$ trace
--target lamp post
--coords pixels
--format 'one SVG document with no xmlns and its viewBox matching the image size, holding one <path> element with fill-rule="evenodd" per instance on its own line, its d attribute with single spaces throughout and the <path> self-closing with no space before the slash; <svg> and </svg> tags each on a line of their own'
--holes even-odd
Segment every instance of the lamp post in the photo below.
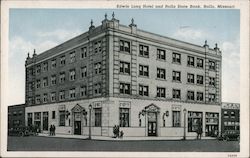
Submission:
<svg viewBox="0 0 250 158">
<path fill-rule="evenodd" d="M 90 103 L 89 108 L 89 138 L 91 141 L 91 115 L 92 105 Z"/>
<path fill-rule="evenodd" d="M 184 117 L 184 135 L 183 140 L 186 140 L 186 112 L 187 112 L 186 108 L 183 109 Z"/>
</svg>

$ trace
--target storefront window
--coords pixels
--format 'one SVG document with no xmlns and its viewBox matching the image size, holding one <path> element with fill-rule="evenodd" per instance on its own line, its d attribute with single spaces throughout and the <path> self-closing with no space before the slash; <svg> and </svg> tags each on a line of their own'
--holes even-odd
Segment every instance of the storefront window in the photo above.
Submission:
<svg viewBox="0 0 250 158">
<path fill-rule="evenodd" d="M 65 110 L 63 111 L 59 111 L 59 126 L 65 126 Z"/>
<path fill-rule="evenodd" d="M 180 111 L 173 111 L 173 127 L 180 127 Z"/>
<path fill-rule="evenodd" d="M 202 128 L 202 112 L 195 112 L 189 111 L 188 114 L 188 132 L 195 132 L 199 129 L 197 128 Z"/>
<path fill-rule="evenodd" d="M 95 115 L 95 125 L 96 127 L 100 127 L 101 126 L 101 122 L 102 118 L 101 120 L 102 114 L 102 109 L 100 108 L 96 108 L 94 109 Z"/>
<path fill-rule="evenodd" d="M 129 127 L 129 108 L 120 108 L 120 127 Z"/>
</svg>

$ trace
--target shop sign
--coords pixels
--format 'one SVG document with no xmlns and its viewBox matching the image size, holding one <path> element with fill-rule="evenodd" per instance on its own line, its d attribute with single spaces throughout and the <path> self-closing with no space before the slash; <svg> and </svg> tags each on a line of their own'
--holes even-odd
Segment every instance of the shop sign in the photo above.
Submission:
<svg viewBox="0 0 250 158">
<path fill-rule="evenodd" d="M 172 105 L 172 111 L 181 111 L 181 105 Z"/>
<path fill-rule="evenodd" d="M 65 105 L 59 105 L 58 110 L 61 111 L 65 111 L 66 110 Z"/>
<path fill-rule="evenodd" d="M 94 108 L 101 108 L 101 102 L 94 102 L 93 105 Z"/>
<path fill-rule="evenodd" d="M 120 108 L 130 108 L 130 102 L 120 102 L 119 105 Z"/>
</svg>

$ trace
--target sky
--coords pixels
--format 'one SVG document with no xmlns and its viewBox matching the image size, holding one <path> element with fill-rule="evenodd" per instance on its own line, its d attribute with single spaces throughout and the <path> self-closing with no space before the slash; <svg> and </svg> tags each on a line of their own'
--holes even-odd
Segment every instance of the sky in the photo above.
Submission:
<svg viewBox="0 0 250 158">
<path fill-rule="evenodd" d="M 203 46 L 206 39 L 210 48 L 214 48 L 216 42 L 222 53 L 222 102 L 240 102 L 240 15 L 240 11 L 236 9 L 147 9 L 70 9 L 10 9 L 9 16 L 9 39 L 8 82 L 9 84 L 8 105 L 20 104 L 25 102 L 25 60 L 28 53 L 33 54 L 33 48 L 39 54 L 51 48 L 84 32 L 88 31 L 91 19 L 93 19 L 94 25 L 98 26 L 104 18 L 106 12 L 109 20 L 114 10 L 116 20 L 120 20 L 120 24 L 129 25 L 134 17 L 134 23 L 137 24 L 137 28 L 154 33 Z"/>
</svg>

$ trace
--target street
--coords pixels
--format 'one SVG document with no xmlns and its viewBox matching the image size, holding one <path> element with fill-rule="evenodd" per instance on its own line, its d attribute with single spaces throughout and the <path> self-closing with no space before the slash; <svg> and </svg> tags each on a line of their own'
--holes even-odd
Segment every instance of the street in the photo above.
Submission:
<svg viewBox="0 0 250 158">
<path fill-rule="evenodd" d="M 238 141 L 229 141 L 207 140 L 185 140 L 187 141 L 179 140 L 173 140 L 169 141 L 163 140 L 157 140 L 149 141 L 151 140 L 124 141 L 90 140 L 63 138 L 40 137 L 36 136 L 24 137 L 18 137 L 8 136 L 8 151 L 137 151 L 160 152 L 238 152 L 240 147 Z"/>
</svg>

